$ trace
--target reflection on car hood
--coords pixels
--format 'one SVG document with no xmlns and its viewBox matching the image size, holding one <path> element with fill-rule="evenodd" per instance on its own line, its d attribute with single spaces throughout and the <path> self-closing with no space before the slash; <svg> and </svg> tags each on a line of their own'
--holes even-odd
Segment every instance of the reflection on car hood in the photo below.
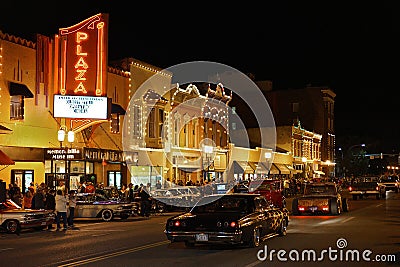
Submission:
<svg viewBox="0 0 400 267">
<path fill-rule="evenodd" d="M 103 205 L 106 204 L 129 204 L 125 202 L 122 202 L 114 200 L 106 200 L 104 201 L 96 201 L 92 203 L 95 204 L 99 204 Z"/>
<path fill-rule="evenodd" d="M 50 212 L 45 210 L 29 209 L 6 209 L 8 210 L 4 210 L 0 211 L 0 213 L 24 213 L 29 214 L 27 213 L 44 214 L 48 213 Z"/>
</svg>

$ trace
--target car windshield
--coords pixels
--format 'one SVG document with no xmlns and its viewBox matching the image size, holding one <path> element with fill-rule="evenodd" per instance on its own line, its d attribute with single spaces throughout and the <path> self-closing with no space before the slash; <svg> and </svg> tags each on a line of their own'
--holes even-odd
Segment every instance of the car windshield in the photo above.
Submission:
<svg viewBox="0 0 400 267">
<path fill-rule="evenodd" d="M 247 212 L 249 209 L 249 202 L 247 198 L 230 196 L 226 196 L 218 198 L 212 197 L 207 197 L 203 198 L 192 208 L 191 213 L 198 214 L 204 213 L 227 212 Z"/>
<path fill-rule="evenodd" d="M 323 194 L 335 194 L 335 186 L 333 185 L 307 185 L 305 189 L 305 193 L 306 195 Z"/>
</svg>

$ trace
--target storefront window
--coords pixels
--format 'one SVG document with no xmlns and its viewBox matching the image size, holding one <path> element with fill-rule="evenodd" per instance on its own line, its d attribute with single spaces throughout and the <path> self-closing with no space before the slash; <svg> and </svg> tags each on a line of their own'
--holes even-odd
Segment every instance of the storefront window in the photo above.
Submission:
<svg viewBox="0 0 400 267">
<path fill-rule="evenodd" d="M 156 181 L 160 179 L 162 183 L 162 167 L 160 166 L 132 166 L 131 169 L 131 183 L 133 183 L 133 185 L 141 185 L 139 184 L 147 185 L 149 182 L 151 185 L 151 189 L 155 189 Z"/>
</svg>

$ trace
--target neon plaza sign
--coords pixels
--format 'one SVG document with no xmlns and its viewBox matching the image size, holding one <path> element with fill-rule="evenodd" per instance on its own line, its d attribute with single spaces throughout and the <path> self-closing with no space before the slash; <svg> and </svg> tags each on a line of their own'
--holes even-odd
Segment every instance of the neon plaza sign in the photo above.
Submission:
<svg viewBox="0 0 400 267">
<path fill-rule="evenodd" d="M 54 117 L 58 117 L 84 119 L 107 119 L 109 106 L 106 95 L 107 77 L 107 60 L 108 20 L 108 14 L 102 14 L 100 13 L 85 20 L 73 26 L 59 29 L 60 57 L 60 84 L 59 93 L 54 95 Z"/>
</svg>

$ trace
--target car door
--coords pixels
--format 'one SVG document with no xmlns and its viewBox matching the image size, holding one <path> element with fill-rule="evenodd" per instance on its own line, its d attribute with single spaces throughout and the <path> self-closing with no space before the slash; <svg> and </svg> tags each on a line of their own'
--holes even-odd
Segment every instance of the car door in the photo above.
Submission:
<svg viewBox="0 0 400 267">
<path fill-rule="evenodd" d="M 261 226 L 263 230 L 262 232 L 262 236 L 264 236 L 270 233 L 271 233 L 272 229 L 271 227 L 272 223 L 272 219 L 269 212 L 268 212 L 270 205 L 266 198 L 263 196 L 262 196 L 255 198 L 256 210 L 258 212 L 257 219 L 257 224 Z"/>
</svg>

